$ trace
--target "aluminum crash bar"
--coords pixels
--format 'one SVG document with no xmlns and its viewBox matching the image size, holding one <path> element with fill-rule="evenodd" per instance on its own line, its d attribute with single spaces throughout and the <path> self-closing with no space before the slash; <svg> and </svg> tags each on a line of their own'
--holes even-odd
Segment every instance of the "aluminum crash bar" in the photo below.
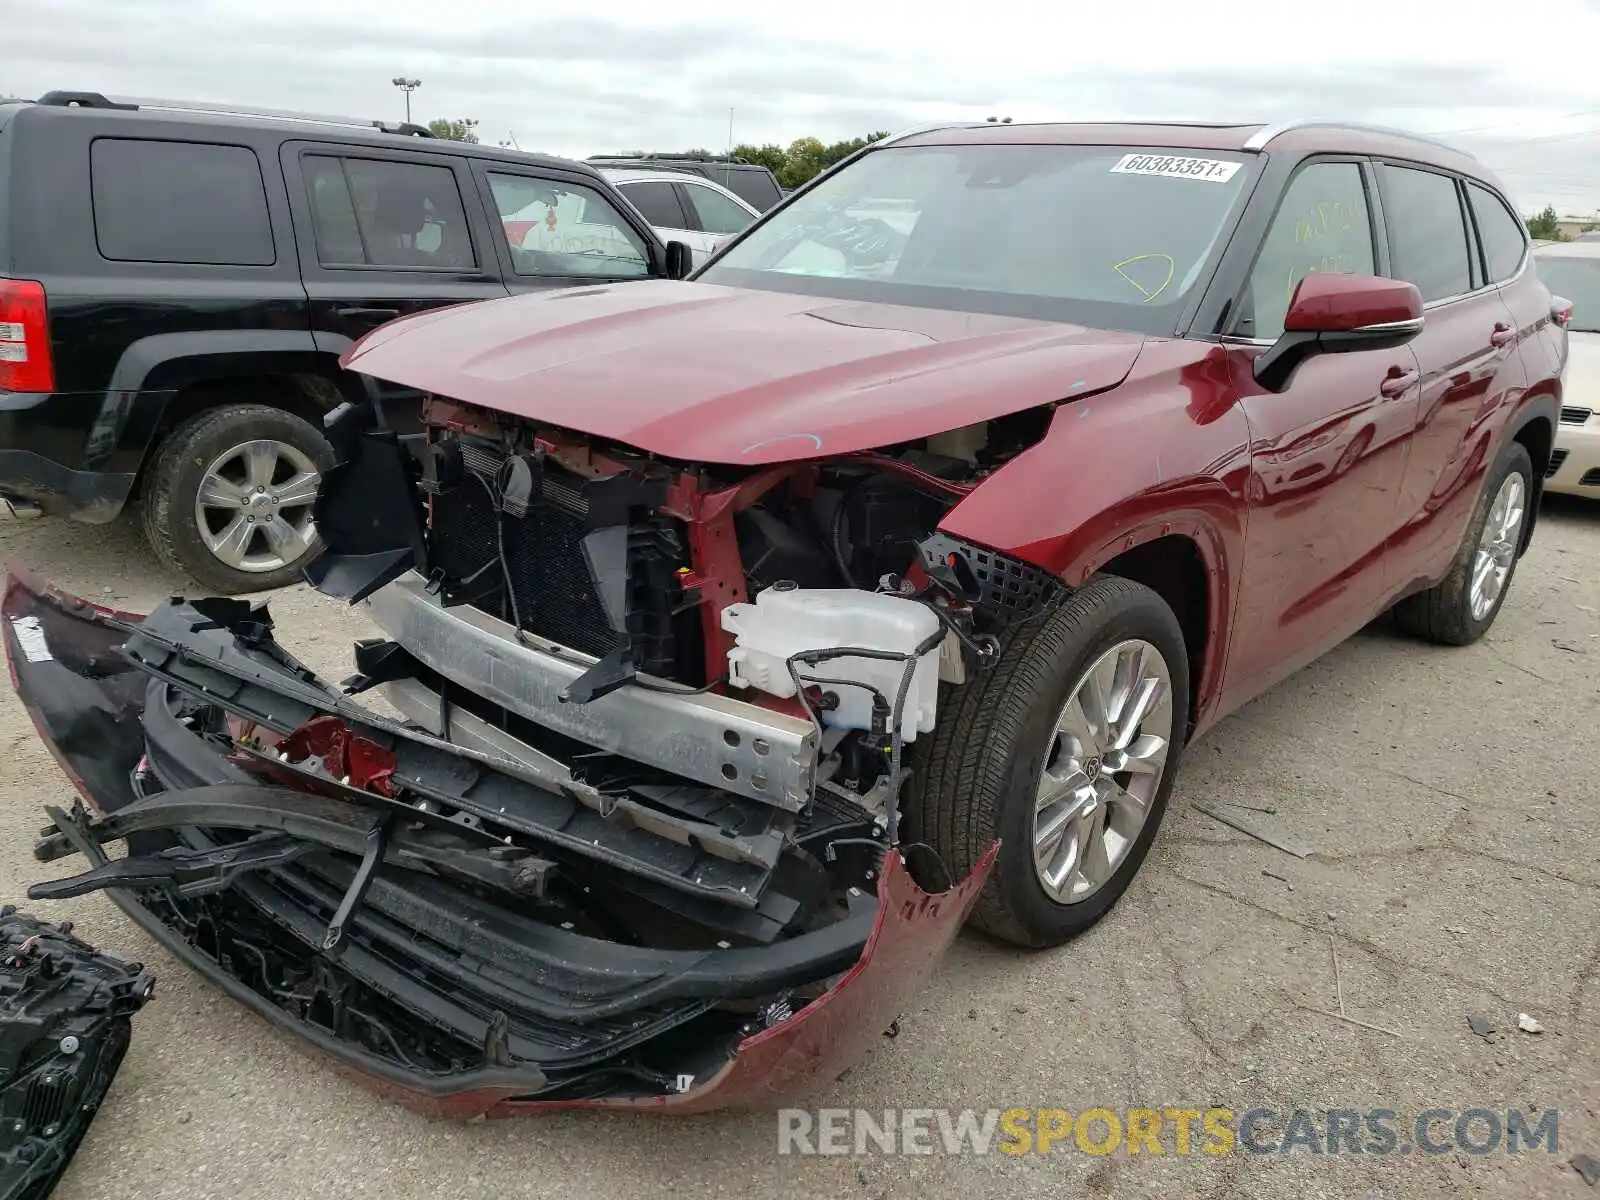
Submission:
<svg viewBox="0 0 1600 1200">
<path fill-rule="evenodd" d="M 791 811 L 798 811 L 811 800 L 817 752 L 815 728 L 808 720 L 712 693 L 672 692 L 667 680 L 654 687 L 626 686 L 584 705 L 563 701 L 559 695 L 597 660 L 591 656 L 558 647 L 468 605 L 445 607 L 416 572 L 410 572 L 363 602 L 384 633 L 430 669 L 479 696 L 540 725 L 604 750 Z"/>
</svg>

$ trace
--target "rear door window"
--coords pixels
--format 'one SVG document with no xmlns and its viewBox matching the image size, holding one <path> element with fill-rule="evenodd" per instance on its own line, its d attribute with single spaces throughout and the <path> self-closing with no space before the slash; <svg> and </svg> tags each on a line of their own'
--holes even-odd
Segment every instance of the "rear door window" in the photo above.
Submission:
<svg viewBox="0 0 1600 1200">
<path fill-rule="evenodd" d="M 1436 172 L 1387 164 L 1382 169 L 1383 208 L 1391 252 L 1391 276 L 1416 284 L 1425 302 L 1463 295 L 1473 289 L 1469 242 L 1454 177 Z"/>
<path fill-rule="evenodd" d="M 312 209 L 319 263 L 326 267 L 377 267 L 461 271 L 476 268 L 477 262 L 455 173 L 449 167 L 420 163 L 326 155 L 306 155 L 302 161 Z"/>
<path fill-rule="evenodd" d="M 271 266 L 276 258 L 263 178 L 255 152 L 244 146 L 144 139 L 100 138 L 92 142 L 90 154 L 92 204 L 98 250 L 103 258 L 115 261 L 234 266 Z"/>
<path fill-rule="evenodd" d="M 764 211 L 777 203 L 781 195 L 772 177 L 766 171 L 745 169 L 720 170 L 714 164 L 701 173 L 730 190 L 760 211 Z"/>
<path fill-rule="evenodd" d="M 751 214 L 726 195 L 707 185 L 684 183 L 681 187 L 698 219 L 697 224 L 691 227 L 715 235 L 726 235 L 742 231 L 753 219 Z"/>
<path fill-rule="evenodd" d="M 628 183 L 619 185 L 619 189 L 638 210 L 648 223 L 657 228 L 692 229 L 680 205 L 677 192 L 670 181 Z"/>
<path fill-rule="evenodd" d="M 1526 253 L 1527 239 L 1524 225 L 1497 196 L 1481 186 L 1468 182 L 1467 189 L 1484 254 L 1489 282 L 1496 283 L 1511 279 L 1520 267 Z"/>
</svg>

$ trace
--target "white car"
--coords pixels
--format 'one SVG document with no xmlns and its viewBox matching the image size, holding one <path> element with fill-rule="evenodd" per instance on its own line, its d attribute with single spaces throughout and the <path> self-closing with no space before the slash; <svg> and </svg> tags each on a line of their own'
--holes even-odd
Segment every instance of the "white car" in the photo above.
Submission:
<svg viewBox="0 0 1600 1200">
<path fill-rule="evenodd" d="M 601 172 L 627 198 L 664 241 L 681 241 L 689 246 L 696 267 L 714 251 L 718 242 L 741 231 L 760 215 L 756 209 L 728 189 L 705 178 L 691 173 L 604 167 Z"/>
<path fill-rule="evenodd" d="M 1563 405 L 1544 489 L 1600 499 L 1600 242 L 1578 242 L 1541 245 L 1535 251 L 1538 274 L 1551 292 L 1571 302 L 1572 312 L 1569 324 L 1569 358 L 1564 377 Z"/>
</svg>

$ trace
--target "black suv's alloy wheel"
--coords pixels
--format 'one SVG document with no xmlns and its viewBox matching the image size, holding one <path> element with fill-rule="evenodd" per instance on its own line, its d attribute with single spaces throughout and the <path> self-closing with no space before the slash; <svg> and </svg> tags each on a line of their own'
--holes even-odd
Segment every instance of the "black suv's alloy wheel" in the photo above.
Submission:
<svg viewBox="0 0 1600 1200">
<path fill-rule="evenodd" d="M 311 512 L 322 475 L 332 464 L 332 451 L 317 429 L 297 416 L 263 405 L 229 405 L 199 414 L 177 428 L 159 449 L 145 495 L 144 524 L 150 543 L 164 561 L 210 588 L 229 594 L 274 588 L 292 582 L 319 549 Z"/>
</svg>

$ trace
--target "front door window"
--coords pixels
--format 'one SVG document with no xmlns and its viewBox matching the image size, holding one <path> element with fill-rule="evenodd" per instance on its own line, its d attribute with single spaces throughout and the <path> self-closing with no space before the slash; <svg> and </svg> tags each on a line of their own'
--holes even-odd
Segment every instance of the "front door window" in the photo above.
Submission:
<svg viewBox="0 0 1600 1200">
<path fill-rule="evenodd" d="M 517 274 L 529 276 L 597 277 L 618 278 L 641 277 L 649 274 L 649 258 L 644 240 L 606 198 L 588 186 L 553 179 L 489 172 L 488 179 Z"/>
</svg>

